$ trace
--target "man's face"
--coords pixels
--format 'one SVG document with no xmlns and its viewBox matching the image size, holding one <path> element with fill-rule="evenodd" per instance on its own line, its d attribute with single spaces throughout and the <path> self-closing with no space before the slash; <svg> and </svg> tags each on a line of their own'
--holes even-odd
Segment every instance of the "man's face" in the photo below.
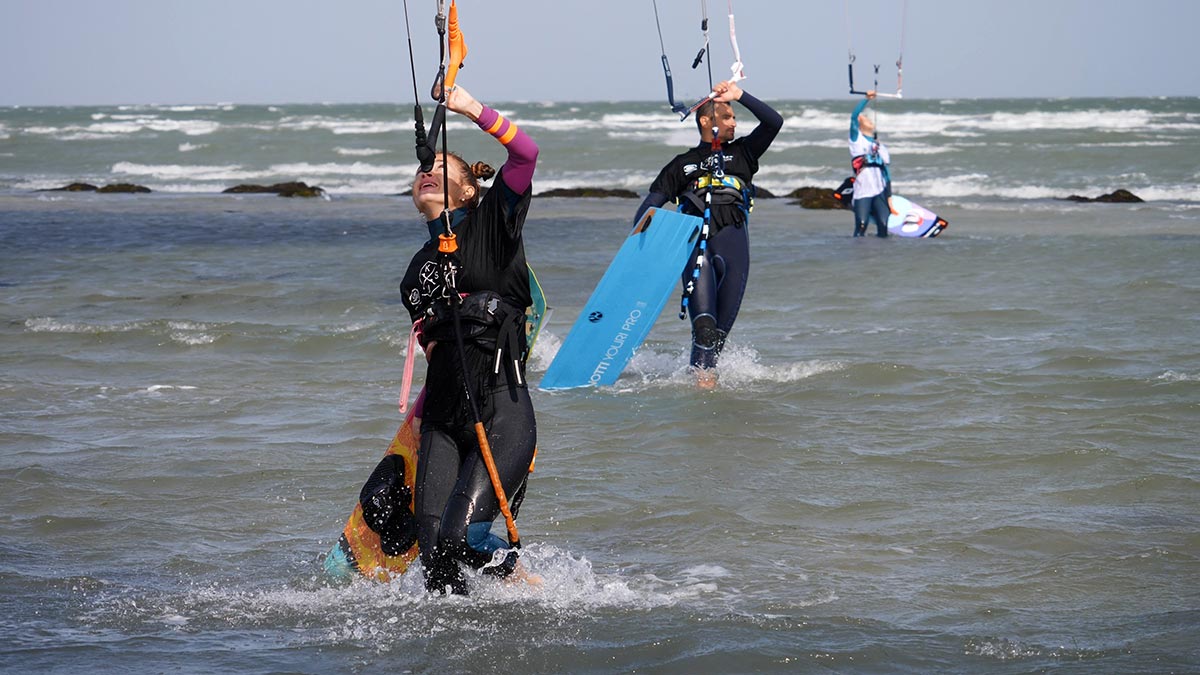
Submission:
<svg viewBox="0 0 1200 675">
<path fill-rule="evenodd" d="M 714 107 L 713 116 L 714 119 L 707 120 L 706 127 L 709 131 L 715 126 L 717 129 L 717 136 L 722 143 L 730 142 L 734 139 L 736 130 L 736 117 L 732 108 L 728 103 L 716 103 Z"/>
<path fill-rule="evenodd" d="M 717 103 L 714 109 L 714 113 L 717 119 L 717 126 L 719 130 L 719 137 L 722 142 L 729 142 L 733 140 L 735 136 L 736 124 L 736 117 L 732 108 L 729 104 L 723 103 Z"/>
</svg>

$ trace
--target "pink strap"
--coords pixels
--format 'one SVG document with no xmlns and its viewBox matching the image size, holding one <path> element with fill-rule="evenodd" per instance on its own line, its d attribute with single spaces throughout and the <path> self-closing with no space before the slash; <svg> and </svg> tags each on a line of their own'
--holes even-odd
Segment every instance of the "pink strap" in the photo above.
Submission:
<svg viewBox="0 0 1200 675">
<path fill-rule="evenodd" d="M 399 400 L 399 413 L 404 414 L 407 410 L 409 397 L 410 397 L 415 358 L 415 353 L 418 343 L 418 335 L 420 331 L 419 323 L 414 323 L 411 330 L 403 369 L 402 382 Z"/>
</svg>

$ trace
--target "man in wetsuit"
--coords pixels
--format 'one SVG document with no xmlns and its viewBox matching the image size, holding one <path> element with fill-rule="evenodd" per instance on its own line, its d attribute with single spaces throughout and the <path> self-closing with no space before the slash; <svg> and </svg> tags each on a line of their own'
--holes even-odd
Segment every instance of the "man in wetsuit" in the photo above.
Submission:
<svg viewBox="0 0 1200 675">
<path fill-rule="evenodd" d="M 711 197 L 710 221 L 703 262 L 699 267 L 699 276 L 694 275 L 700 248 L 699 243 L 683 273 L 686 305 L 691 322 L 693 343 L 690 364 L 701 388 L 712 388 L 716 383 L 715 368 L 721 351 L 738 313 L 748 278 L 749 256 L 748 216 L 753 202 L 754 189 L 751 181 L 759 166 L 759 160 L 782 127 L 783 119 L 774 109 L 744 91 L 734 82 L 726 81 L 716 85 L 713 90 L 717 95 L 695 111 L 701 143 L 676 157 L 663 168 L 652 184 L 634 219 L 636 224 L 648 208 L 659 207 L 672 200 L 678 202 L 680 212 L 704 217 L 706 195 Z M 732 101 L 739 101 L 760 122 L 749 135 L 735 140 L 736 120 Z"/>
</svg>

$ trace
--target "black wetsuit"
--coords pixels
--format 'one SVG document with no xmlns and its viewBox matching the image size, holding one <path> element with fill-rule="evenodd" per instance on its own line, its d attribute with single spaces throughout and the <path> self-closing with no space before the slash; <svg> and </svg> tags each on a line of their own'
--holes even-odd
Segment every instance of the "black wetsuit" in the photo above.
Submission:
<svg viewBox="0 0 1200 675">
<path fill-rule="evenodd" d="M 463 374 L 445 293 L 435 236 L 442 231 L 441 221 L 430 222 L 431 240 L 413 257 L 401 285 L 404 301 L 414 322 L 423 318 L 423 341 L 437 343 L 429 354 L 414 502 L 419 548 L 428 590 L 466 593 L 466 585 L 459 561 L 477 569 L 492 561 L 492 552 L 504 542 L 488 532 L 500 509 L 483 460 L 474 429 L 474 415 L 464 393 Z M 508 188 L 500 175 L 475 209 L 459 209 L 453 213 L 459 249 L 455 255 L 461 264 L 456 291 L 466 295 L 460 313 L 465 340 L 465 370 L 506 495 L 515 502 L 532 462 L 536 444 L 536 423 L 524 376 L 524 308 L 532 304 L 522 231 L 532 191 L 517 195 Z M 504 565 L 488 568 L 500 574 L 511 572 L 516 557 L 510 554 Z"/>
<path fill-rule="evenodd" d="M 737 316 L 748 279 L 749 263 L 748 204 L 739 199 L 725 199 L 719 204 L 715 199 L 711 211 L 710 232 L 700 276 L 688 300 L 688 313 L 692 324 L 693 344 L 690 362 L 694 368 L 711 368 L 716 365 L 720 352 Z M 782 127 L 783 119 L 774 109 L 744 91 L 739 100 L 760 122 L 749 135 L 722 145 L 720 158 L 714 153 L 709 143 L 704 142 L 677 156 L 662 169 L 637 213 L 636 223 L 648 208 L 661 206 L 670 200 L 679 200 L 681 212 L 703 217 L 704 188 L 696 189 L 698 179 L 723 167 L 724 175 L 736 178 L 748 193 L 744 197 L 751 200 L 753 192 L 751 181 L 759 167 L 759 160 Z M 692 254 L 682 274 L 685 286 L 692 277 L 698 247 Z"/>
</svg>

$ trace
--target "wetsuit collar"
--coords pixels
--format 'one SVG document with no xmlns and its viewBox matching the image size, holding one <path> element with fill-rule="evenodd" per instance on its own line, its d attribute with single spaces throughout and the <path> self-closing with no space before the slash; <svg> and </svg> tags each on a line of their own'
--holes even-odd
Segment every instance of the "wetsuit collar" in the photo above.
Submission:
<svg viewBox="0 0 1200 675">
<path fill-rule="evenodd" d="M 430 241 L 438 241 L 438 236 L 444 233 L 444 225 L 441 218 L 437 218 L 426 222 L 430 235 Z M 465 219 L 467 212 L 467 207 L 462 207 L 451 212 L 451 227 L 456 230 Z"/>
</svg>

